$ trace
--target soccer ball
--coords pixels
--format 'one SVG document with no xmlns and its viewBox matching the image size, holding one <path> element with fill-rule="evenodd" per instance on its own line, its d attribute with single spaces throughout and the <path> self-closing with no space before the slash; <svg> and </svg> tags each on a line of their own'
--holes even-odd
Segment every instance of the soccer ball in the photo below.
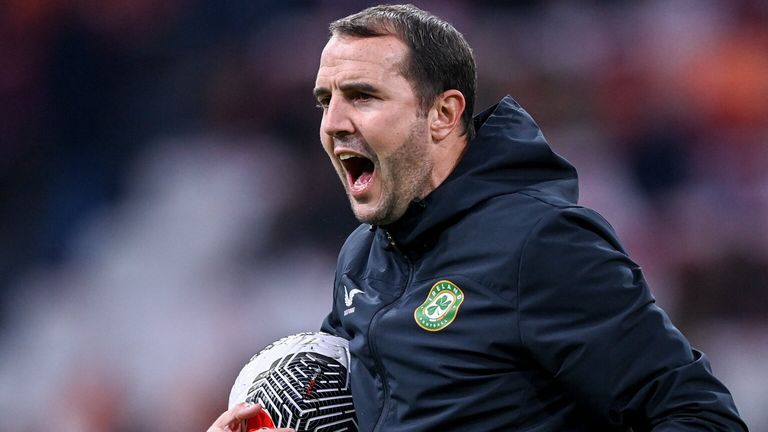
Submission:
<svg viewBox="0 0 768 432">
<path fill-rule="evenodd" d="M 354 431 L 358 430 L 349 382 L 349 353 L 347 340 L 321 332 L 307 332 L 285 337 L 271 344 L 252 357 L 243 368 L 236 379 L 229 396 L 229 408 L 240 402 L 258 403 L 263 407 L 262 416 L 249 420 L 246 426 L 246 431 L 257 430 L 261 427 L 293 428 L 297 432 L 310 432 Z"/>
</svg>

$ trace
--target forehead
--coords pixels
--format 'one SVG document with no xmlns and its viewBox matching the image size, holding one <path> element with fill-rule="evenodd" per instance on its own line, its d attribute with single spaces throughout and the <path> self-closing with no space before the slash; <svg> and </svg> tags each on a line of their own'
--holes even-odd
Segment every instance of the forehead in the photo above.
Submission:
<svg viewBox="0 0 768 432">
<path fill-rule="evenodd" d="M 317 79 L 319 85 L 323 80 L 334 79 L 353 79 L 357 78 L 382 79 L 394 76 L 403 76 L 400 72 L 400 66 L 407 52 L 407 46 L 397 38 L 389 35 L 365 38 L 341 35 L 334 35 L 329 40 L 322 52 Z"/>
</svg>

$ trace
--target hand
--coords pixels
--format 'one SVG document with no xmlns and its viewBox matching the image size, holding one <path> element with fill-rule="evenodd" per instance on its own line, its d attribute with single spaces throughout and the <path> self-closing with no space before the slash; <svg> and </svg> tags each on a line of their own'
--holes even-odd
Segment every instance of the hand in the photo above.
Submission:
<svg viewBox="0 0 768 432">
<path fill-rule="evenodd" d="M 262 410 L 261 406 L 256 404 L 239 403 L 229 410 L 221 414 L 206 432 L 240 432 L 244 420 L 257 417 Z M 294 432 L 294 430 L 286 428 L 274 429 L 265 429 L 266 431 L 283 432 Z"/>
</svg>

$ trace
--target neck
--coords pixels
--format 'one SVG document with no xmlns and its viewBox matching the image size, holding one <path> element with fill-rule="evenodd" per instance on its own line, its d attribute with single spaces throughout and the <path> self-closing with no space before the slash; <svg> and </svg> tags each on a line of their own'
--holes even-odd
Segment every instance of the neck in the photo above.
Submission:
<svg viewBox="0 0 768 432">
<path fill-rule="evenodd" d="M 466 136 L 460 136 L 456 134 L 452 134 L 443 141 L 434 144 L 433 151 L 433 158 L 434 164 L 431 176 L 431 188 L 428 193 L 435 189 L 444 182 L 457 166 L 469 145 L 468 141 Z"/>
</svg>

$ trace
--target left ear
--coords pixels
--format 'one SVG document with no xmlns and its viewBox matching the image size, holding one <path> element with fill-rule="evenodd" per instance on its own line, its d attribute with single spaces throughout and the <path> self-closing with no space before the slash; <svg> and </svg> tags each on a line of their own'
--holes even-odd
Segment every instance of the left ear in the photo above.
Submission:
<svg viewBox="0 0 768 432">
<path fill-rule="evenodd" d="M 459 90 L 450 89 L 437 96 L 431 110 L 432 116 L 430 126 L 431 135 L 434 142 L 441 142 L 457 129 L 461 127 L 460 122 L 466 103 L 463 95 Z"/>
</svg>

